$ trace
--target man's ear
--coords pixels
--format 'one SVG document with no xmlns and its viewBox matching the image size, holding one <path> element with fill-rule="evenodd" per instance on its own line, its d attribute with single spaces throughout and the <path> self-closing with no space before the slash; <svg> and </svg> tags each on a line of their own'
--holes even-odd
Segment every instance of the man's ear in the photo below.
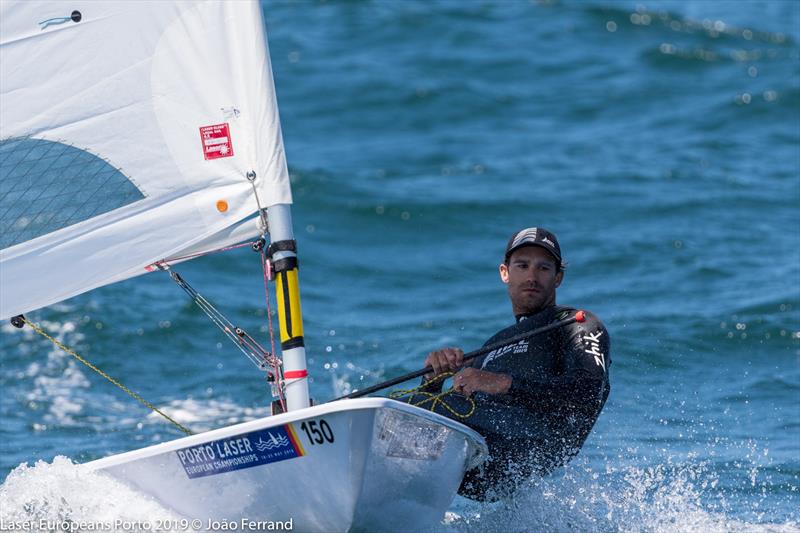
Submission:
<svg viewBox="0 0 800 533">
<path fill-rule="evenodd" d="M 560 286 L 563 280 L 564 275 L 564 271 L 562 270 L 557 273 L 555 282 L 555 286 L 556 288 Z"/>
<path fill-rule="evenodd" d="M 508 284 L 509 280 L 509 276 L 508 267 L 505 263 L 501 263 L 499 266 L 499 274 L 501 279 L 504 284 Z"/>
</svg>

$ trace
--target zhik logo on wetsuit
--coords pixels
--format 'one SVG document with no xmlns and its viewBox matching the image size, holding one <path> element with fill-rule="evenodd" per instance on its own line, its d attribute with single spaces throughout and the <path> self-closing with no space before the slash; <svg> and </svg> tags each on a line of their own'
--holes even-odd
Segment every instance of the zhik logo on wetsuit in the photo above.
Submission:
<svg viewBox="0 0 800 533">
<path fill-rule="evenodd" d="M 593 334 L 587 334 L 583 336 L 583 342 L 589 346 L 584 349 L 585 353 L 593 356 L 595 363 L 605 371 L 604 355 L 600 350 L 600 339 L 603 333 L 601 330 Z"/>
</svg>

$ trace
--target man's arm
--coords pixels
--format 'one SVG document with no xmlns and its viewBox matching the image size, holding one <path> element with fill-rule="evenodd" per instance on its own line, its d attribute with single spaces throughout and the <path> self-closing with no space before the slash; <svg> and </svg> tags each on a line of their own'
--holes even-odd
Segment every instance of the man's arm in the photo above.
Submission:
<svg viewBox="0 0 800 533">
<path fill-rule="evenodd" d="M 435 393 L 441 392 L 444 380 L 435 378 L 444 372 L 454 372 L 458 370 L 463 363 L 464 351 L 459 348 L 449 347 L 430 352 L 424 362 L 423 367 L 432 367 L 433 372 L 424 375 L 421 384 L 420 390 L 424 392 Z"/>
<path fill-rule="evenodd" d="M 554 407 L 561 406 L 566 402 L 591 406 L 603 405 L 608 389 L 608 367 L 610 363 L 610 340 L 607 330 L 595 315 L 587 313 L 585 322 L 572 324 L 565 326 L 563 346 L 565 373 L 557 378 L 544 380 L 528 375 L 511 375 L 511 383 L 507 393 L 529 408 L 536 408 L 546 404 Z"/>
<path fill-rule="evenodd" d="M 445 348 L 430 353 L 425 361 L 424 366 L 431 366 L 434 372 L 424 375 L 420 391 L 432 393 L 441 392 L 444 379 L 434 379 L 441 373 L 458 371 L 453 380 L 453 387 L 459 392 L 467 396 L 475 392 L 480 391 L 490 394 L 503 394 L 507 393 L 511 384 L 511 379 L 509 375 L 482 370 L 476 367 L 482 358 L 475 359 L 465 368 L 459 371 L 463 363 L 464 352 L 459 348 Z M 490 343 L 490 339 L 484 346 Z"/>
</svg>

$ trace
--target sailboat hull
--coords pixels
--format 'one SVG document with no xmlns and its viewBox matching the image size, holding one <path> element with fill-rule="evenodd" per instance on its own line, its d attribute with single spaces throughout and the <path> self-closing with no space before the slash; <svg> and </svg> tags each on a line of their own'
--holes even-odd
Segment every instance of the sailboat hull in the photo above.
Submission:
<svg viewBox="0 0 800 533">
<path fill-rule="evenodd" d="M 389 399 L 369 398 L 334 402 L 223 428 L 87 463 L 83 467 L 101 471 L 145 493 L 187 518 L 200 520 L 204 528 L 211 521 L 241 524 L 242 520 L 290 522 L 294 531 L 350 531 L 417 528 L 440 521 L 452 500 L 466 470 L 479 464 L 488 452 L 481 436 L 467 427 L 430 412 Z"/>
</svg>

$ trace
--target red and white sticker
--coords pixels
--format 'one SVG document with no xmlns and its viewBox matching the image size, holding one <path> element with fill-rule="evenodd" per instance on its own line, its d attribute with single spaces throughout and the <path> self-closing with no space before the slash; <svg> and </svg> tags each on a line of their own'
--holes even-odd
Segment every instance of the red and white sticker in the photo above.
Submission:
<svg viewBox="0 0 800 533">
<path fill-rule="evenodd" d="M 228 123 L 206 126 L 200 128 L 200 132 L 204 157 L 207 160 L 233 156 L 234 154 Z"/>
</svg>

